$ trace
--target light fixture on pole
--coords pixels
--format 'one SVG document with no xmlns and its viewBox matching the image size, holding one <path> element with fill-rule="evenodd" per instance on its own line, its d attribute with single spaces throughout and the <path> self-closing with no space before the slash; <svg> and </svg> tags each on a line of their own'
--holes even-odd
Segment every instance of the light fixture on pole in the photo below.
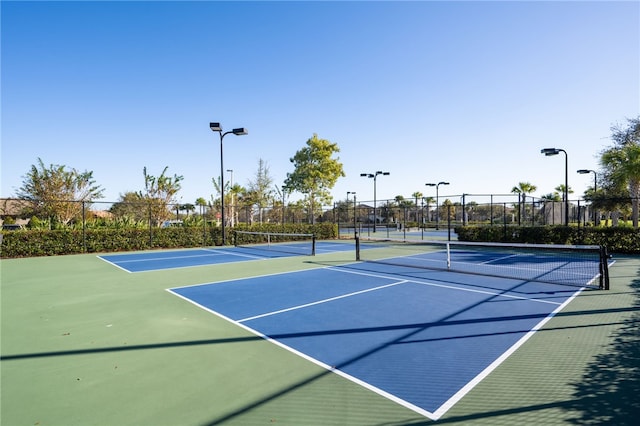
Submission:
<svg viewBox="0 0 640 426">
<path fill-rule="evenodd" d="M 221 200 L 221 219 L 222 246 L 226 245 L 225 220 L 224 193 L 224 176 L 223 153 L 223 140 L 226 135 L 231 133 L 235 135 L 245 135 L 249 132 L 244 128 L 236 128 L 229 131 L 223 133 L 220 123 L 210 122 L 210 129 L 214 132 L 218 132 L 220 136 L 220 148 L 221 180 L 220 184 Z"/>
<path fill-rule="evenodd" d="M 375 234 L 376 230 L 377 217 L 376 196 L 376 188 L 377 176 L 381 175 L 386 176 L 390 175 L 390 172 L 377 171 L 374 173 L 361 173 L 360 176 L 362 177 L 373 178 L 374 184 L 374 222 L 373 231 Z"/>
<path fill-rule="evenodd" d="M 545 148 L 541 149 L 541 154 L 545 154 L 545 156 L 552 156 L 557 155 L 561 152 L 563 152 L 565 156 L 565 184 L 564 193 L 565 221 L 565 225 L 569 227 L 569 212 L 568 189 L 568 156 L 567 152 L 563 149 L 553 148 Z"/>
<path fill-rule="evenodd" d="M 594 175 L 594 190 L 593 192 L 595 197 L 597 193 L 597 173 L 595 170 L 585 169 L 581 169 L 576 171 L 580 174 L 584 174 L 593 173 Z M 593 216 L 594 226 L 597 226 L 597 213 L 595 209 L 593 209 L 593 200 L 592 202 Z"/>
<path fill-rule="evenodd" d="M 426 183 L 425 186 L 436 187 L 436 230 L 439 230 L 439 186 L 442 185 L 449 185 L 449 182 L 446 182 L 442 181 L 438 183 Z"/>
</svg>

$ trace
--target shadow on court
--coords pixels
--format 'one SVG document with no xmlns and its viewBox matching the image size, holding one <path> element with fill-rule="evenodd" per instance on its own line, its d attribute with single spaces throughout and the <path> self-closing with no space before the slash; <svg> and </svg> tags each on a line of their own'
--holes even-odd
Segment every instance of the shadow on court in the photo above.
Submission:
<svg viewBox="0 0 640 426">
<path fill-rule="evenodd" d="M 574 388 L 575 403 L 566 408 L 575 414 L 575 418 L 571 420 L 573 424 L 598 424 L 637 425 L 640 412 L 640 278 L 635 278 L 630 285 L 636 295 L 633 308 L 634 314 L 624 321 L 622 325 L 612 336 L 612 342 L 608 345 L 606 353 L 598 356 L 587 367 L 581 381 L 573 384 Z M 640 276 L 640 269 L 636 276 Z"/>
<path fill-rule="evenodd" d="M 556 317 L 583 317 L 607 315 L 617 318 L 626 313 L 633 313 L 631 317 L 623 320 L 606 323 L 591 321 L 584 325 L 544 327 L 540 332 L 549 332 L 585 328 L 594 329 L 600 327 L 614 326 L 618 329 L 606 353 L 597 357 L 587 368 L 582 381 L 574 384 L 574 399 L 542 404 L 526 404 L 513 408 L 442 417 L 436 422 L 443 424 L 459 424 L 538 412 L 557 408 L 572 414 L 571 424 L 600 424 L 633 425 L 640 411 L 640 404 L 637 398 L 640 387 L 640 372 L 637 368 L 640 363 L 640 337 L 637 331 L 640 324 L 640 279 L 635 279 L 631 286 L 637 292 L 634 307 L 600 309 L 558 313 Z M 36 353 L 8 355 L 0 358 L 4 362 L 23 359 L 68 356 L 116 352 L 149 350 L 195 346 L 241 343 L 262 340 L 261 336 L 244 336 L 230 338 L 197 340 L 156 344 L 134 345 Z M 332 374 L 328 369 L 283 388 L 275 390 L 264 398 L 249 402 L 239 409 L 204 424 L 210 426 L 224 424 L 241 419 L 246 414 L 312 384 L 326 376 Z M 417 327 L 429 327 L 438 326 L 440 322 L 360 329 L 327 330 L 301 334 L 308 335 L 341 334 L 384 331 L 390 329 L 405 328 L 412 331 Z M 421 417 L 414 421 L 397 423 L 386 422 L 372 426 L 413 425 L 429 425 L 435 422 Z M 504 321 L 513 317 L 497 317 L 459 322 Z M 296 337 L 295 333 L 270 336 L 275 339 Z M 475 337 L 470 335 L 455 338 Z"/>
<path fill-rule="evenodd" d="M 24 359 L 54 357 L 105 353 L 112 352 L 122 352 L 171 348 L 239 343 L 263 340 L 262 336 L 244 336 L 231 338 L 198 340 L 191 341 L 107 347 L 101 348 L 80 349 L 7 355 L 0 356 L 0 361 L 8 361 Z M 418 328 L 471 324 L 489 322 L 512 321 L 522 319 L 543 319 L 549 315 L 546 314 L 527 315 L 496 317 L 492 317 L 468 320 L 453 320 L 417 323 L 389 326 L 313 331 L 315 332 L 275 334 L 267 337 L 275 340 L 302 337 L 383 332 L 393 330 L 414 330 Z M 539 331 L 567 330 L 587 327 L 591 328 L 596 327 L 616 325 L 637 327 L 640 323 L 640 313 L 629 325 L 629 321 L 602 323 L 565 327 L 546 327 Z M 613 314 L 627 312 L 636 312 L 638 308 L 619 308 L 590 311 L 582 311 L 556 314 L 557 317 L 577 315 L 581 316 L 592 314 Z M 463 339 L 482 336 L 484 334 L 470 334 L 466 335 L 436 338 L 431 340 Z M 640 360 L 640 337 L 631 334 L 636 340 L 636 353 L 633 359 Z M 492 333 L 492 335 L 499 334 L 516 334 L 530 331 L 528 329 L 504 332 Z M 404 341 L 403 343 L 410 343 L 413 341 Z"/>
</svg>

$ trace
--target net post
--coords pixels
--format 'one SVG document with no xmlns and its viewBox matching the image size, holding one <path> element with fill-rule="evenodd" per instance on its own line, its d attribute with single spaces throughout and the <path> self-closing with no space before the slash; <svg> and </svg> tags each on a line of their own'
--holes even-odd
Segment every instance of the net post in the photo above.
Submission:
<svg viewBox="0 0 640 426">
<path fill-rule="evenodd" d="M 356 231 L 355 241 L 356 257 L 356 261 L 360 261 L 360 238 Z"/>
<path fill-rule="evenodd" d="M 315 256 L 316 252 L 316 236 L 314 233 L 312 236 L 312 248 L 311 255 L 314 256 Z"/>
<path fill-rule="evenodd" d="M 600 246 L 600 281 L 599 285 L 600 289 L 609 290 L 610 288 L 610 284 L 608 266 L 608 260 L 610 257 L 607 250 L 606 246 Z"/>
<path fill-rule="evenodd" d="M 447 270 L 450 270 L 451 268 L 451 261 L 450 246 L 451 246 L 450 242 L 447 242 L 446 244 Z"/>
</svg>

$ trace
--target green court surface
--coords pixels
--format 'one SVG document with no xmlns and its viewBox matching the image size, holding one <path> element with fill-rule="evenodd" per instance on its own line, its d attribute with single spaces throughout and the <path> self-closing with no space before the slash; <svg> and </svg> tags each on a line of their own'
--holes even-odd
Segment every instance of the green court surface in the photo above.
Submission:
<svg viewBox="0 0 640 426">
<path fill-rule="evenodd" d="M 639 394 L 640 390 L 640 258 L 616 256 L 611 274 L 611 291 L 584 291 L 438 420 L 433 422 L 402 406 L 298 356 L 165 291 L 169 288 L 304 269 L 354 260 L 352 251 L 310 257 L 295 257 L 129 274 L 91 255 L 0 260 L 1 282 L 1 425 L 27 425 L 381 425 L 462 424 L 466 425 L 583 424 L 634 425 L 640 412 Z"/>
</svg>

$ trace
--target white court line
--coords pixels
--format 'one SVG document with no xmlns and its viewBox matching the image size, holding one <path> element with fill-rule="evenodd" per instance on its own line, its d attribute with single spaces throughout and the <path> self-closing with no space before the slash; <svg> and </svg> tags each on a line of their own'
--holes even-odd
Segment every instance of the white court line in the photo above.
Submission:
<svg viewBox="0 0 640 426">
<path fill-rule="evenodd" d="M 132 273 L 132 271 L 127 270 L 127 269 L 120 266 L 108 260 L 107 260 L 100 256 L 96 256 L 96 257 L 105 262 L 119 269 L 128 273 Z"/>
<path fill-rule="evenodd" d="M 153 272 L 161 270 L 172 269 L 172 270 L 179 269 L 189 268 L 197 266 L 208 266 L 220 264 L 231 263 L 231 262 L 212 263 L 200 265 L 187 265 L 176 267 L 157 269 L 152 271 L 148 270 L 138 271 L 134 272 L 129 270 L 124 267 L 120 266 L 120 264 L 132 263 L 142 263 L 156 261 L 166 260 L 185 259 L 201 257 L 212 257 L 224 255 L 247 258 L 249 259 L 263 261 L 268 259 L 264 257 L 230 252 L 223 250 L 217 250 L 203 249 L 211 253 L 210 254 L 198 255 L 181 256 L 159 257 L 140 259 L 123 260 L 115 263 L 100 256 L 95 256 L 109 264 L 128 273 Z"/>
<path fill-rule="evenodd" d="M 240 323 L 278 314 L 308 307 L 336 300 L 353 296 L 394 286 L 408 282 L 408 280 L 403 280 L 396 282 L 368 289 L 358 291 L 342 295 L 320 300 L 292 307 L 279 310 L 258 315 L 238 320 L 236 320 Z"/>
<path fill-rule="evenodd" d="M 490 295 L 498 297 L 502 297 L 525 300 L 533 302 L 560 305 L 560 303 L 556 302 L 520 296 L 511 295 L 499 292 L 474 289 L 452 285 L 440 284 L 424 280 L 417 279 L 405 280 L 408 282 L 428 286 L 437 287 L 467 292 L 477 293 Z M 327 267 L 327 269 L 335 270 L 341 272 L 374 277 L 378 278 L 395 279 L 394 277 L 384 275 L 361 272 L 342 270 L 337 267 Z"/>
<path fill-rule="evenodd" d="M 433 419 L 437 420 L 443 415 L 479 383 L 492 372 L 528 340 L 550 320 L 584 290 L 579 288 L 574 294 L 561 304 L 552 312 L 539 322 L 526 334 L 504 352 L 493 362 L 474 378 L 470 381 L 436 410 L 433 413 Z"/>
<path fill-rule="evenodd" d="M 252 328 L 211 309 L 175 292 L 171 289 L 165 290 L 184 300 L 231 323 L 235 324 L 243 329 L 276 345 L 319 366 L 359 385 L 417 413 L 432 420 L 437 420 L 433 413 L 426 410 L 372 385 L 338 369 L 291 347 Z"/>
<path fill-rule="evenodd" d="M 225 250 L 218 250 L 220 253 L 230 255 L 232 256 L 243 257 L 260 260 L 265 260 L 265 256 L 259 256 L 241 253 L 230 252 Z"/>
<path fill-rule="evenodd" d="M 487 264 L 511 258 L 521 256 L 519 255 L 513 254 L 511 255 L 506 255 L 498 258 L 492 259 L 482 262 L 479 263 L 481 264 Z M 457 262 L 460 263 L 469 263 L 467 262 Z"/>
<path fill-rule="evenodd" d="M 511 355 L 540 329 L 554 316 L 573 300 L 584 289 L 579 289 L 563 303 L 551 302 L 545 302 L 558 305 L 555 309 L 539 322 L 532 327 L 527 333 L 503 353 L 494 361 L 433 412 L 424 409 L 357 378 L 293 348 L 258 331 L 242 323 L 262 316 L 273 315 L 277 313 L 325 302 L 320 301 L 253 317 L 237 321 L 227 317 L 169 289 L 167 291 L 194 305 L 230 322 L 236 324 L 242 328 L 319 366 L 343 377 L 423 416 L 432 420 L 437 420 L 442 416 L 487 376 Z M 328 299 L 326 301 L 397 285 L 407 282 L 465 291 L 484 293 L 497 296 L 508 297 L 503 294 L 483 291 L 427 282 L 423 280 L 402 280 L 378 287 Z M 316 269 L 269 274 L 246 278 L 249 279 L 293 273 L 322 270 L 323 269 L 345 273 L 395 280 L 398 277 L 355 271 L 347 271 L 333 266 Z M 206 284 L 198 284 L 179 288 L 193 287 Z M 536 302 L 540 300 L 522 298 Z M 230 279 L 224 281 L 235 281 L 239 279 Z"/>
<path fill-rule="evenodd" d="M 185 259 L 201 257 L 211 257 L 213 254 L 202 254 L 200 255 L 177 256 L 163 257 L 158 257 L 139 259 L 134 259 L 118 261 L 118 263 L 125 263 L 146 262 L 162 260 Z M 231 254 L 229 253 L 223 253 L 224 254 Z M 141 253 L 140 256 L 144 256 Z M 114 255 L 117 256 L 119 255 Z"/>
</svg>

